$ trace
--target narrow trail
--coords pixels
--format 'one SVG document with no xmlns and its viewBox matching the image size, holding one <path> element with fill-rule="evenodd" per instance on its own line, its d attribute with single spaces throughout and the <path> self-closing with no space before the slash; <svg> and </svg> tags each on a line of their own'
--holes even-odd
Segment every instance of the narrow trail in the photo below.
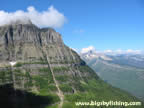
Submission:
<svg viewBox="0 0 144 108">
<path fill-rule="evenodd" d="M 50 71 L 51 71 L 54 82 L 58 91 L 57 94 L 58 95 L 60 99 L 60 103 L 58 107 L 58 108 L 62 108 L 62 106 L 64 102 L 64 96 L 62 91 L 60 90 L 59 85 L 56 79 L 55 80 L 55 75 L 52 68 L 50 63 L 49 62 L 49 58 L 47 56 L 47 60 L 49 65 Z"/>
<path fill-rule="evenodd" d="M 14 73 L 13 69 L 14 71 L 12 64 L 11 67 L 11 74 L 13 85 L 14 91 L 16 86 L 15 85 L 16 81 L 15 83 L 15 77 Z"/>
</svg>

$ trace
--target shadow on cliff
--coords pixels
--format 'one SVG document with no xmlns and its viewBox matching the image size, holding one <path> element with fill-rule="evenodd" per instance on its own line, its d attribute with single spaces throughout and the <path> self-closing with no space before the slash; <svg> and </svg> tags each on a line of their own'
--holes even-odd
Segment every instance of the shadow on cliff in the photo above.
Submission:
<svg viewBox="0 0 144 108">
<path fill-rule="evenodd" d="M 53 100 L 52 101 L 52 97 L 44 96 L 39 96 L 32 93 L 31 93 L 24 91 L 18 90 L 14 90 L 14 89 L 11 84 L 7 84 L 7 85 L 0 86 L 0 107 L 7 108 L 43 108 L 48 105 L 52 104 Z"/>
</svg>

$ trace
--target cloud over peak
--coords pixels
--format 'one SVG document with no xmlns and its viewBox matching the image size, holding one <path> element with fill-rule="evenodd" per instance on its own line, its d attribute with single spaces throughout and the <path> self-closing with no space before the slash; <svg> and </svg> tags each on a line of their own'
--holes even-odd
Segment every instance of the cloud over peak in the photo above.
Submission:
<svg viewBox="0 0 144 108">
<path fill-rule="evenodd" d="M 81 53 L 86 53 L 90 51 L 94 51 L 96 49 L 92 46 L 90 46 L 86 48 L 82 48 L 80 52 Z"/>
<path fill-rule="evenodd" d="M 14 12 L 6 12 L 2 10 L 0 10 L 0 26 L 7 24 L 11 24 L 9 23 L 14 22 L 17 20 L 21 20 L 27 22 L 25 21 L 31 20 L 32 23 L 40 27 L 52 27 L 57 28 L 62 27 L 66 20 L 65 16 L 52 6 L 49 7 L 48 10 L 40 12 L 35 9 L 35 7 L 31 6 L 30 5 L 27 9 L 27 11 L 19 10 L 18 10 Z"/>
<path fill-rule="evenodd" d="M 82 54 L 87 53 L 91 51 L 92 52 L 106 54 L 114 55 L 119 54 L 144 54 L 144 51 L 142 50 L 138 50 L 130 49 L 124 50 L 120 49 L 114 50 L 108 49 L 103 51 L 95 50 L 97 49 L 93 46 L 90 46 L 86 48 L 82 48 L 79 53 Z"/>
</svg>

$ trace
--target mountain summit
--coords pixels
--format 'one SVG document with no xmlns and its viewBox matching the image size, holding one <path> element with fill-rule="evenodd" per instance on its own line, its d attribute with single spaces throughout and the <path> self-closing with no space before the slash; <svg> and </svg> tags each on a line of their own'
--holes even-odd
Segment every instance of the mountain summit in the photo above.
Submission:
<svg viewBox="0 0 144 108">
<path fill-rule="evenodd" d="M 65 45 L 62 40 L 61 35 L 51 28 L 41 28 L 43 29 L 37 27 L 31 23 L 19 23 L 7 25 L 0 27 L 0 79 L 0 102 L 4 103 L 5 108 L 49 108 L 53 107 L 57 108 L 76 108 L 75 102 L 80 101 L 109 101 L 113 100 L 122 101 L 138 101 L 136 98 L 125 92 L 111 86 L 106 83 L 99 78 L 92 69 L 87 66 L 85 62 L 81 59 L 77 53 Z M 123 106 L 117 106 L 114 108 L 126 108 Z M 139 106 L 136 108 L 141 108 L 144 106 Z M 9 64 L 13 63 L 13 65 Z"/>
<path fill-rule="evenodd" d="M 20 23 L 20 25 L 18 21 L 16 23 L 8 26 L 0 27 L 0 40 L 1 50 L 0 54 L 1 54 L 0 60 L 3 61 L 8 61 L 12 60 L 23 61 L 30 60 L 30 58 L 36 61 L 37 60 L 41 58 L 43 58 L 43 52 L 39 50 L 42 48 L 45 48 L 49 46 L 52 48 L 55 46 L 59 46 L 56 48 L 60 48 L 58 52 L 49 53 L 52 58 L 56 56 L 56 54 L 64 57 L 67 55 L 60 55 L 62 54 L 60 49 L 66 50 L 67 49 L 63 48 L 65 46 L 62 41 L 61 36 L 61 35 L 54 30 L 50 28 L 47 28 L 41 29 L 30 23 L 26 24 L 24 23 Z M 71 57 L 70 55 L 69 59 Z"/>
</svg>

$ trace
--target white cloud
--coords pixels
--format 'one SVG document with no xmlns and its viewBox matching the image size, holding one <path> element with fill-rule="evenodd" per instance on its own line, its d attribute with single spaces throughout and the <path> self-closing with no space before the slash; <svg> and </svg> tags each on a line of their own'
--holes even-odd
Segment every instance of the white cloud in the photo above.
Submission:
<svg viewBox="0 0 144 108">
<path fill-rule="evenodd" d="M 6 12 L 2 10 L 0 10 L 0 26 L 11 23 L 12 22 L 16 22 L 14 21 L 19 20 L 28 21 L 29 18 L 32 22 L 32 23 L 40 27 L 55 27 L 57 28 L 63 26 L 63 24 L 64 24 L 66 20 L 65 16 L 52 6 L 49 7 L 48 10 L 40 12 L 36 10 L 33 6 L 31 6 L 27 8 L 27 11 L 19 10 L 18 10 L 14 12 Z"/>
<path fill-rule="evenodd" d="M 96 49 L 92 46 L 90 46 L 86 48 L 82 48 L 80 53 L 86 53 L 90 51 L 94 51 Z"/>
<path fill-rule="evenodd" d="M 104 53 L 112 53 L 113 51 L 109 49 L 107 50 L 105 50 Z"/>
<path fill-rule="evenodd" d="M 135 50 L 131 49 L 125 50 L 117 49 L 119 50 L 105 50 L 104 53 L 109 54 L 142 54 L 144 52 L 141 50 Z"/>
<path fill-rule="evenodd" d="M 128 49 L 127 51 L 126 49 L 126 53 L 131 53 L 136 52 L 134 50 L 130 49 Z"/>
<path fill-rule="evenodd" d="M 115 52 L 117 54 L 122 54 L 126 51 L 119 49 L 112 52 Z"/>
<path fill-rule="evenodd" d="M 125 53 L 130 53 L 137 54 L 141 54 L 143 52 L 140 50 L 135 50 L 129 49 L 125 51 L 127 52 Z"/>
<path fill-rule="evenodd" d="M 120 49 L 114 50 L 109 49 L 102 51 L 100 51 L 96 50 L 94 46 L 90 46 L 86 48 L 82 48 L 80 51 L 81 54 L 88 53 L 89 51 L 93 51 L 93 52 L 98 54 L 99 53 L 103 54 L 101 53 L 106 54 L 112 55 L 123 54 L 144 54 L 144 51 L 142 50 L 136 50 L 130 49 L 124 50 Z"/>
</svg>

